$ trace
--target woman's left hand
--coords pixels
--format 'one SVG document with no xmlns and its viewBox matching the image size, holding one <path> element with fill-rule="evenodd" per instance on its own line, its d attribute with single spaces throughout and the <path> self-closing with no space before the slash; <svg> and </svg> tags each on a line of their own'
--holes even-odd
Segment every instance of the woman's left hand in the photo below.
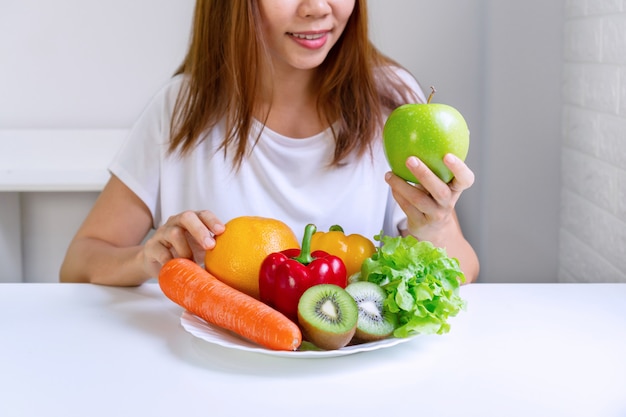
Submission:
<svg viewBox="0 0 626 417">
<path fill-rule="evenodd" d="M 391 173 L 387 174 L 386 179 L 392 190 L 393 196 L 408 217 L 407 232 L 421 240 L 438 241 L 444 239 L 447 232 L 458 227 L 455 211 L 455 206 L 462 192 L 472 186 L 475 178 L 474 174 L 462 160 L 452 154 L 446 154 L 443 160 L 445 164 L 454 175 L 453 180 L 447 184 L 440 179 L 422 162 L 416 157 L 409 157 L 406 162 L 406 167 L 418 178 L 419 184 L 411 184 Z"/>
</svg>

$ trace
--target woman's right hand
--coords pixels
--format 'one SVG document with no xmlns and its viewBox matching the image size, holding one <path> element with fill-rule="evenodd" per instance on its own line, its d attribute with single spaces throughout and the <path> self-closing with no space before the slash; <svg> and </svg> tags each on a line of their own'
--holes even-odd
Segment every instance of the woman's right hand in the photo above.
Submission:
<svg viewBox="0 0 626 417">
<path fill-rule="evenodd" d="M 70 244 L 60 271 L 60 281 L 65 282 L 90 282 L 104 285 L 123 286 L 139 286 L 150 278 L 157 278 L 163 264 L 174 257 L 184 257 L 203 263 L 205 251 L 214 247 L 215 243 L 214 237 L 226 230 L 224 225 L 211 211 L 186 211 L 170 217 L 167 222 L 152 232 L 153 219 L 150 211 L 143 201 L 117 177 L 113 175 L 100 194 L 96 202 Z"/>
<path fill-rule="evenodd" d="M 200 211 L 186 211 L 170 217 L 165 224 L 159 227 L 145 243 L 143 250 L 144 266 L 150 276 L 157 276 L 162 266 L 168 261 L 176 257 L 188 258 L 200 263 L 203 262 L 205 251 L 213 248 L 215 244 L 215 236 L 224 232 L 225 226 L 213 213 L 207 210 Z"/>
</svg>

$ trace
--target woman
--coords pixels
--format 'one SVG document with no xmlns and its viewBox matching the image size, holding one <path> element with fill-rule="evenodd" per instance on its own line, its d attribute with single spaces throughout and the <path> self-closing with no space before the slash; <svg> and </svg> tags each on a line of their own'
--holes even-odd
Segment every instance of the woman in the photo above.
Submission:
<svg viewBox="0 0 626 417">
<path fill-rule="evenodd" d="M 197 0 L 191 42 L 185 60 L 171 81 L 156 95 L 132 129 L 128 139 L 109 168 L 112 176 L 70 245 L 61 270 L 61 280 L 117 285 L 138 285 L 157 275 L 162 265 L 173 257 L 197 257 L 215 246 L 214 236 L 224 232 L 224 222 L 241 215 L 256 215 L 281 219 L 297 233 L 313 222 L 321 230 L 340 223 L 346 231 L 371 237 L 382 231 L 391 235 L 408 234 L 446 248 L 449 255 L 458 258 L 469 282 L 479 273 L 477 255 L 463 236 L 453 207 L 462 192 L 473 184 L 474 174 L 462 161 L 449 154 L 443 159 L 456 177 L 449 185 L 442 182 L 416 158 L 408 158 L 407 165 L 422 185 L 414 186 L 389 173 L 380 136 L 385 117 L 400 104 L 425 100 L 417 82 L 398 65 L 378 52 L 368 40 L 366 0 Z"/>
</svg>

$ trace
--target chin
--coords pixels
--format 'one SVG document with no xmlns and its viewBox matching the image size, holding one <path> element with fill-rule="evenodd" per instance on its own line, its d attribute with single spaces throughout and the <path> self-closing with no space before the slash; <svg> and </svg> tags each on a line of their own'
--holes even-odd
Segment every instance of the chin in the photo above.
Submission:
<svg viewBox="0 0 626 417">
<path fill-rule="evenodd" d="M 325 61 L 326 55 L 322 56 L 324 57 L 313 59 L 305 59 L 292 62 L 291 65 L 293 68 L 301 70 L 312 70 L 317 68 Z"/>
</svg>

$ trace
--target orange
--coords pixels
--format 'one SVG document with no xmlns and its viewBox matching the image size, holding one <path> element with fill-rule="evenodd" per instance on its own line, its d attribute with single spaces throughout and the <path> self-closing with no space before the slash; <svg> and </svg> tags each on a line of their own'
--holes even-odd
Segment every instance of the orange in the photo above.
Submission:
<svg viewBox="0 0 626 417">
<path fill-rule="evenodd" d="M 240 216 L 232 219 L 225 224 L 225 231 L 215 237 L 216 243 L 214 248 L 205 253 L 205 269 L 226 284 L 258 299 L 259 295 L 259 273 L 261 262 L 271 253 L 293 248 L 300 248 L 300 244 L 291 228 L 283 222 L 275 219 L 256 216 Z"/>
</svg>

